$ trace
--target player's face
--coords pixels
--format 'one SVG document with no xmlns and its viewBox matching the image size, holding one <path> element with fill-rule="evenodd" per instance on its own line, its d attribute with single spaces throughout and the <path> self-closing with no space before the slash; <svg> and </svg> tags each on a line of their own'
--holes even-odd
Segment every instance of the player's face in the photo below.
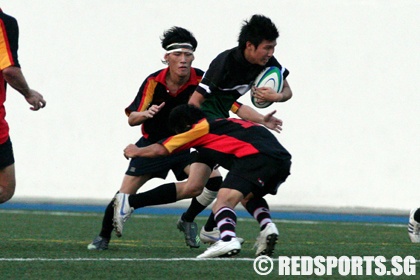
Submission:
<svg viewBox="0 0 420 280">
<path fill-rule="evenodd" d="M 248 61 L 253 64 L 257 64 L 263 66 L 264 66 L 273 55 L 275 50 L 276 44 L 277 46 L 276 40 L 273 41 L 263 40 L 258 46 L 256 49 L 255 46 L 249 42 L 247 44 L 245 52 L 245 56 Z"/>
<path fill-rule="evenodd" d="M 194 54 L 189 51 L 178 51 L 180 52 L 175 52 L 164 55 L 166 56 L 165 58 L 168 62 L 169 67 L 171 72 L 181 77 L 187 76 L 190 74 L 190 70 L 192 63 L 194 59 Z"/>
</svg>

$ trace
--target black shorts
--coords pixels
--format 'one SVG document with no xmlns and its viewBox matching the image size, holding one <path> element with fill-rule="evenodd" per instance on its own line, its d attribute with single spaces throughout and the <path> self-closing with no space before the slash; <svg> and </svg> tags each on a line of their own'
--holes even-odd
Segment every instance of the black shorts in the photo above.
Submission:
<svg viewBox="0 0 420 280">
<path fill-rule="evenodd" d="M 10 138 L 10 136 L 5 143 L 1 144 L 0 145 L 0 169 L 2 169 L 15 163 L 12 145 Z"/>
<path fill-rule="evenodd" d="M 236 160 L 222 184 L 221 188 L 228 188 L 238 190 L 245 196 L 252 192 L 255 197 L 262 197 L 268 194 L 276 194 L 279 186 L 283 183 L 290 174 L 291 161 L 287 159 L 285 160 L 279 160 L 263 155 L 257 155 L 253 156 L 250 156 L 243 159 Z"/>
<path fill-rule="evenodd" d="M 185 167 L 189 165 L 193 162 L 193 155 L 191 155 L 189 150 L 181 152 L 175 153 L 172 155 L 164 157 L 152 158 L 139 157 L 131 159 L 128 169 L 125 174 L 132 176 L 139 176 L 149 174 L 154 178 L 160 178 L 165 179 L 171 169 L 179 182 L 189 177 L 184 171 Z M 139 147 L 143 147 L 154 144 L 145 138 L 143 136 L 135 145 Z"/>
</svg>

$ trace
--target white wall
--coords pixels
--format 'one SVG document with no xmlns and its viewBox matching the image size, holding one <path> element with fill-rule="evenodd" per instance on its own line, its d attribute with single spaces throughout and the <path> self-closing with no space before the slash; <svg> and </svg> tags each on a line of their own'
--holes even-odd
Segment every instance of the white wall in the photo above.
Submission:
<svg viewBox="0 0 420 280">
<path fill-rule="evenodd" d="M 33 2 L 14 0 L 1 2 L 2 11 L 16 16 L 20 25 L 20 62 L 30 85 L 44 94 L 48 103 L 46 109 L 33 113 L 18 92 L 9 89 L 6 106 L 16 158 L 17 184 L 15 199 L 33 198 L 96 199 L 110 199 L 119 186 L 128 163 L 122 156 L 123 147 L 139 138 L 139 129 L 128 126 L 123 110 L 132 100 L 146 75 L 162 67 L 160 60 L 163 54 L 159 37 L 165 29 L 177 24 L 193 31 L 199 42 L 194 65 L 205 70 L 212 59 L 220 52 L 235 45 L 241 22 L 255 13 L 265 14 L 275 22 L 281 34 L 275 56 L 292 72 L 288 79 L 295 96 L 287 103 L 273 105 L 266 112 L 276 108 L 284 123 L 284 131 L 278 138 L 293 154 L 292 174 L 277 196 L 269 199 L 272 204 L 300 206 L 361 207 L 404 209 L 420 205 L 419 186 L 420 122 L 419 106 L 420 40 L 420 4 L 417 0 L 397 1 L 376 0 L 356 1 L 269 0 L 262 2 L 247 0 L 211 1 L 178 1 L 156 0 L 151 1 L 89 0 L 40 0 Z M 152 187 L 164 181 L 154 180 L 147 187 Z M 249 103 L 248 96 L 240 100 Z"/>
</svg>

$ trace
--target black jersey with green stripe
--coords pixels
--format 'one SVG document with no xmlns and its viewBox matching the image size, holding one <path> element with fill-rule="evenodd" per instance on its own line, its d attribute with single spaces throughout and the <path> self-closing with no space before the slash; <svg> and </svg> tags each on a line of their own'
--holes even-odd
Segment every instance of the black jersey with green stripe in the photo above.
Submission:
<svg viewBox="0 0 420 280">
<path fill-rule="evenodd" d="M 275 66 L 279 68 L 283 74 L 284 79 L 288 76 L 289 72 L 286 68 L 282 67 L 275 57 L 271 57 L 265 66 L 249 63 L 244 57 L 242 51 L 237 47 L 220 53 L 211 63 L 202 80 L 196 90 L 205 97 L 205 101 L 201 104 L 200 108 L 204 111 L 209 119 L 224 118 L 228 118 L 230 110 L 235 101 L 250 90 L 254 81 L 260 72 L 265 68 L 271 66 Z"/>
<path fill-rule="evenodd" d="M 245 157 L 262 154 L 275 159 L 282 160 L 290 160 L 292 155 L 283 147 L 272 133 L 262 126 L 246 120 L 231 118 L 228 119 L 220 119 L 209 121 L 202 119 L 186 132 L 169 137 L 158 142 L 164 146 L 170 153 L 181 151 L 191 148 L 195 148 L 199 153 L 200 157 L 205 158 L 207 163 L 218 164 L 229 170 L 235 161 Z"/>
</svg>

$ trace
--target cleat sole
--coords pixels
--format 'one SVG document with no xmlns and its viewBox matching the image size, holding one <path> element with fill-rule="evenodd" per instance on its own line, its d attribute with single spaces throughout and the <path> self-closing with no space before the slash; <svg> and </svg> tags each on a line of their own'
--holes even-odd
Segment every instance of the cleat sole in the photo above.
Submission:
<svg viewBox="0 0 420 280">
<path fill-rule="evenodd" d="M 239 254 L 241 250 L 239 249 L 235 249 L 233 250 L 232 250 L 223 255 L 219 256 L 220 257 L 233 257 Z"/>
<path fill-rule="evenodd" d="M 275 247 L 276 243 L 277 245 L 278 235 L 276 234 L 270 234 L 272 235 L 268 235 L 266 239 L 267 246 L 265 250 L 262 251 L 259 255 L 259 256 L 263 255 L 270 256 L 273 254 Z"/>
</svg>

